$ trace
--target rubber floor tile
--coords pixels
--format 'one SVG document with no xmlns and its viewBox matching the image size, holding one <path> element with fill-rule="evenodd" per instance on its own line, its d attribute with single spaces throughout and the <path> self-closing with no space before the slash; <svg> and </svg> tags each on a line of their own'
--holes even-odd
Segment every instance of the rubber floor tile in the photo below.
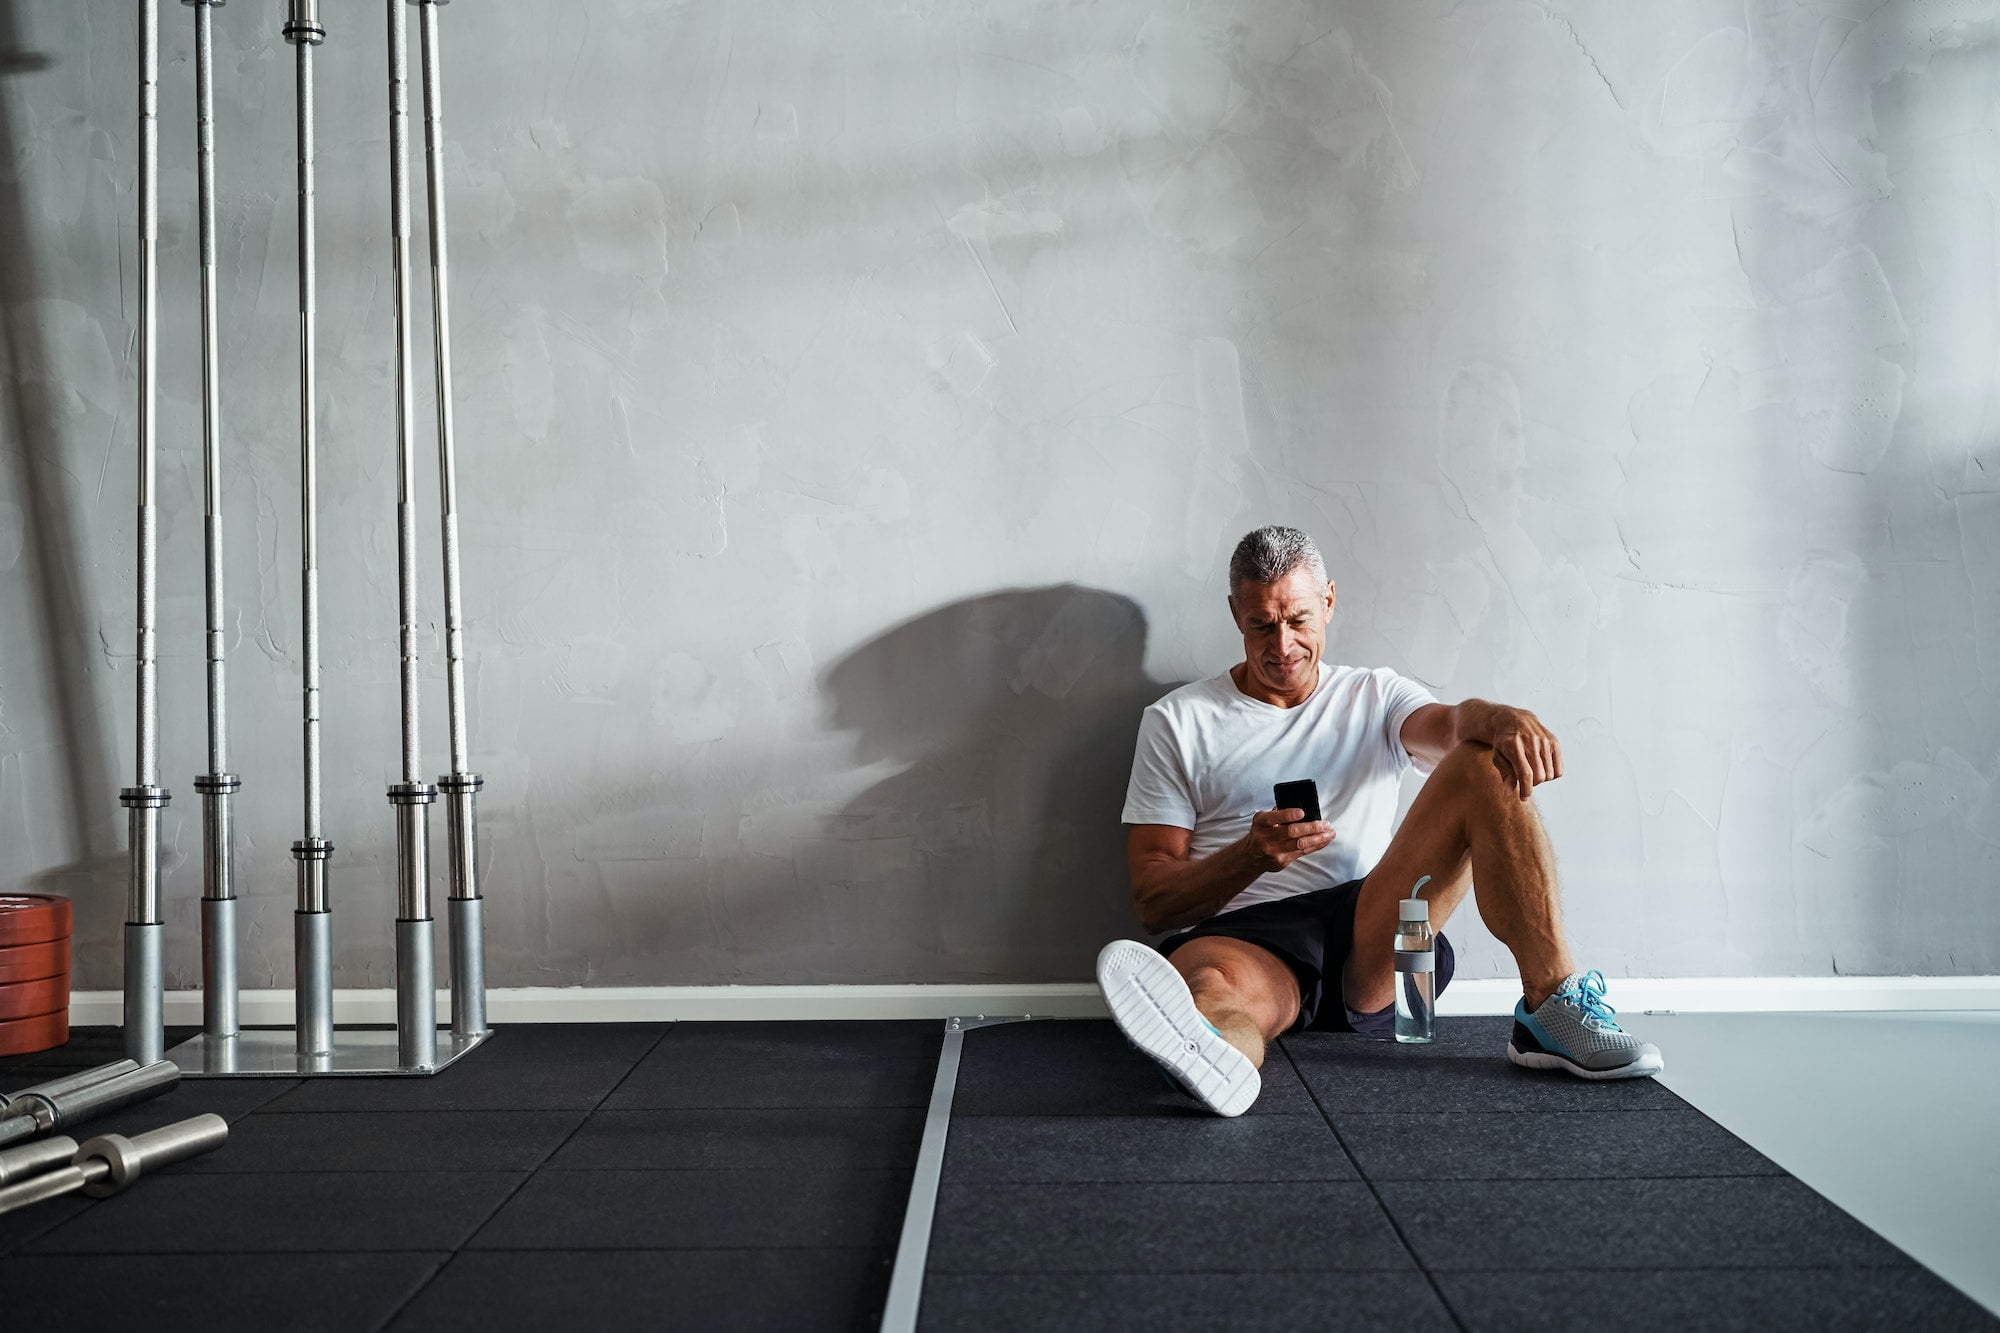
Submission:
<svg viewBox="0 0 2000 1333">
<path fill-rule="evenodd" d="M 1367 1052 L 1370 1048 L 1385 1047 L 1431 1058 L 1505 1058 L 1505 1050 L 1512 1027 L 1512 1018 L 1504 1016 L 1439 1017 L 1435 1024 L 1433 1041 L 1429 1043 L 1399 1043 L 1391 1036 L 1353 1033 L 1317 1032 L 1293 1033 L 1280 1038 L 1281 1044 L 1309 1049 L 1325 1049 Z"/>
<path fill-rule="evenodd" d="M 762 1057 L 711 1050 L 667 1050 L 667 1042 L 627 1078 L 604 1104 L 607 1110 L 756 1108 L 791 1109 L 821 1107 L 888 1108 L 926 1106 L 935 1077 L 937 1057 L 883 1057 L 856 1055 L 834 1059 L 817 1056 Z"/>
<path fill-rule="evenodd" d="M 585 1119 L 583 1111 L 477 1112 L 428 1111 L 384 1112 L 253 1114 L 233 1125 L 229 1142 L 219 1149 L 185 1164 L 188 1171 L 224 1173 L 265 1172 L 501 1171 L 526 1173 L 541 1165 Z"/>
<path fill-rule="evenodd" d="M 98 1133 L 133 1134 L 204 1113 L 219 1114 L 233 1126 L 298 1085 L 295 1079 L 182 1079 L 167 1092 L 84 1122 L 69 1132 L 79 1140 Z"/>
<path fill-rule="evenodd" d="M 1477 1333 L 1593 1333 L 1607 1329 L 1700 1330 L 1704 1333 L 1900 1333 L 1904 1330 L 1944 1333 L 2000 1330 L 2000 1321 L 1927 1270 L 1799 1268 L 1548 1274 L 1440 1273 L 1438 1283 L 1465 1327 Z"/>
<path fill-rule="evenodd" d="M 380 1327 L 447 1260 L 447 1254 L 316 1253 L 308 1255 L 248 1254 L 203 1254 L 199 1260 L 165 1255 L 43 1255 L 0 1262 L 0 1279 L 9 1327 L 64 1329 L 198 1329 L 205 1333 L 261 1333 L 279 1327 L 291 1333 L 343 1333 Z"/>
<path fill-rule="evenodd" d="M 678 1025 L 670 1023 L 525 1023 L 501 1025 L 465 1059 L 500 1065 L 538 1065 L 549 1062 L 637 1061 Z"/>
<path fill-rule="evenodd" d="M 813 1333 L 875 1329 L 884 1303 L 892 1256 L 889 1250 L 712 1250 L 651 1251 L 460 1253 L 391 1327 L 394 1333 L 488 1333 L 502 1329 L 589 1330 L 593 1333 L 710 1333 L 714 1330 Z"/>
<path fill-rule="evenodd" d="M 1689 1109 L 1617 1112 L 1402 1114 L 1339 1113 L 1335 1121 L 1346 1146 L 1365 1175 L 1374 1180 L 1434 1180 L 1682 1177 L 1786 1174 L 1780 1167 L 1698 1111 Z"/>
<path fill-rule="evenodd" d="M 1480 1058 L 1504 1058 L 1505 1049 L 1512 1030 L 1513 1019 L 1505 1014 L 1456 1017 L 1441 1017 L 1435 1020 L 1433 1041 L 1426 1048 L 1434 1054 L 1445 1056 L 1464 1056 Z M 1345 1034 L 1325 1034 L 1338 1040 Z"/>
<path fill-rule="evenodd" d="M 614 1025 L 608 1033 L 593 1033 L 587 1025 L 522 1025 L 497 1030 L 490 1040 L 430 1077 L 324 1078 L 310 1080 L 269 1105 L 268 1110 L 287 1112 L 458 1110 L 591 1110 L 630 1073 L 647 1050 L 661 1039 L 657 1025 Z"/>
<path fill-rule="evenodd" d="M 28 1244 L 85 1211 L 91 1206 L 91 1201 L 79 1195 L 70 1195 L 26 1206 L 0 1216 L 0 1256 L 24 1249 Z M 5 1288 L 0 1286 L 0 1295 L 4 1295 Z"/>
<path fill-rule="evenodd" d="M 892 1244 L 900 1228 L 910 1180 L 908 1171 L 805 1172 L 762 1170 L 668 1171 L 543 1169 L 472 1240 L 470 1249 L 852 1248 Z"/>
<path fill-rule="evenodd" d="M 1377 1186 L 1384 1204 L 1432 1272 L 1475 1270 L 1554 1270 L 1801 1266 L 1884 1267 L 1910 1264 L 1908 1257 L 1806 1186 L 1789 1176 L 1669 1180 L 1383 1182 Z"/>
<path fill-rule="evenodd" d="M 605 1110 L 594 1113 L 549 1164 L 556 1169 L 777 1169 L 798 1171 L 909 1168 L 915 1164 L 924 1122 L 923 1108 L 845 1108 L 759 1109 L 717 1110 Z"/>
<path fill-rule="evenodd" d="M 461 1172 L 198 1174 L 172 1170 L 140 1180 L 124 1194 L 98 1202 L 22 1249 L 22 1253 L 179 1254 L 369 1251 L 447 1251 L 459 1248 L 520 1184 L 519 1173 Z"/>
<path fill-rule="evenodd" d="M 93 1067 L 127 1058 L 122 1028 L 114 1026 L 71 1027 L 69 1040 L 63 1045 L 50 1050 L 21 1057 L 18 1080 L 23 1087 L 48 1076 L 35 1072 L 44 1069 L 73 1069 Z M 195 1035 L 201 1030 L 195 1026 L 178 1026 L 165 1029 L 164 1049 L 168 1050 Z M 0 1087 L 13 1088 L 16 1072 L 0 1075 Z"/>
<path fill-rule="evenodd" d="M 1365 1184 L 1341 1182 L 1229 1184 L 1076 1184 L 963 1185 L 947 1179 L 940 1195 L 928 1266 L 929 1273 L 1060 1272 L 1143 1273 L 1320 1271 L 1409 1268 L 1411 1259 Z"/>
<path fill-rule="evenodd" d="M 1209 1118 L 1212 1114 L 1170 1080 L 1161 1067 L 1132 1047 L 1109 1021 L 1062 1020 L 1010 1024 L 971 1031 L 965 1038 L 953 1109 L 954 1117 L 989 1115 L 1156 1115 Z M 1261 1069 L 1262 1089 L 1247 1115 L 1313 1114 L 1316 1109 L 1289 1063 L 1275 1055 Z"/>
<path fill-rule="evenodd" d="M 1352 1180 L 1358 1176 L 1321 1116 L 1164 1117 L 1156 1116 L 1022 1117 L 976 1116 L 954 1120 L 947 1142 L 944 1173 L 955 1184 L 1050 1182 L 1226 1182 Z"/>
<path fill-rule="evenodd" d="M 1341 1112 L 1487 1112 L 1619 1110 L 1684 1108 L 1687 1104 L 1652 1077 L 1592 1082 L 1562 1072 L 1523 1069 L 1504 1060 L 1439 1056 L 1420 1047 L 1376 1042 L 1312 1041 L 1306 1038 L 1288 1038 L 1284 1045 L 1315 1098 L 1337 1120 Z"/>
<path fill-rule="evenodd" d="M 944 1024 L 938 1020 L 891 1021 L 859 1020 L 851 1021 L 683 1022 L 674 1024 L 668 1040 L 656 1053 L 658 1060 L 673 1062 L 709 1055 L 762 1060 L 828 1060 L 902 1058 L 935 1060 L 942 1042 Z"/>
<path fill-rule="evenodd" d="M 1275 1333 L 1309 1329 L 1333 1333 L 1393 1329 L 1403 1333 L 1452 1330 L 1453 1322 L 1427 1282 L 1418 1273 L 1332 1272 L 1325 1273 L 1167 1274 L 932 1275 L 926 1281 L 917 1327 L 936 1333 L 1161 1333 Z"/>
</svg>

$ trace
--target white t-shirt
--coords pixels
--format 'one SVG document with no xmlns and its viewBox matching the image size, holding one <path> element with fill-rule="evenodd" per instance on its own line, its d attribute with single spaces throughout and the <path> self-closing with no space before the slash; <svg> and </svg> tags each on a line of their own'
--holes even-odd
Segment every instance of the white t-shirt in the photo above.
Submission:
<svg viewBox="0 0 2000 1333">
<path fill-rule="evenodd" d="M 1228 672 L 1182 687 L 1149 706 L 1142 719 L 1123 818 L 1126 824 L 1160 824 L 1190 829 L 1190 856 L 1203 859 L 1247 834 L 1254 813 L 1273 808 L 1273 788 L 1277 782 L 1310 778 L 1317 783 L 1322 811 L 1337 835 L 1331 844 L 1257 880 L 1222 907 L 1223 912 L 1365 877 L 1387 850 L 1399 801 L 1401 776 L 1416 762 L 1400 741 L 1401 727 L 1415 710 L 1436 700 L 1423 686 L 1386 668 L 1372 670 L 1322 663 L 1315 693 L 1297 707 L 1286 709 L 1244 695 Z"/>
</svg>

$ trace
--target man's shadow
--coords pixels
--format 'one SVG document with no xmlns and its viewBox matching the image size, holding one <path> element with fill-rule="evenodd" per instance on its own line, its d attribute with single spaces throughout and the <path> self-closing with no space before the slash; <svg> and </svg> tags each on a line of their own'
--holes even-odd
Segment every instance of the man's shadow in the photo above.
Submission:
<svg viewBox="0 0 2000 1333">
<path fill-rule="evenodd" d="M 1111 937 L 1138 933 L 1129 903 L 1120 818 L 1138 724 L 1144 708 L 1171 688 L 1145 674 L 1146 618 L 1132 599 L 1102 590 L 1062 585 L 1000 592 L 951 604 L 901 624 L 859 647 L 828 670 L 822 682 L 836 728 L 859 733 L 858 762 L 906 765 L 847 803 L 827 831 L 836 840 L 914 844 L 914 857 L 881 902 L 920 917 L 892 932 L 922 942 L 913 980 L 1071 981 L 1088 979 L 1096 951 Z"/>
</svg>

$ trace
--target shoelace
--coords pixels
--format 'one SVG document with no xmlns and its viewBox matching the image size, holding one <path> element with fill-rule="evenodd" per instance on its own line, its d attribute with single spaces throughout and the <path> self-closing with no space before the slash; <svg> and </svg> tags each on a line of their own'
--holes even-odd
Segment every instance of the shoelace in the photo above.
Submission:
<svg viewBox="0 0 2000 1333">
<path fill-rule="evenodd" d="M 1571 978 L 1558 993 L 1558 997 L 1568 1000 L 1582 1010 L 1584 1023 L 1600 1030 L 1622 1033 L 1622 1029 L 1615 1021 L 1615 1009 L 1605 1002 L 1606 983 L 1601 971 L 1593 969 L 1588 972 Z"/>
</svg>

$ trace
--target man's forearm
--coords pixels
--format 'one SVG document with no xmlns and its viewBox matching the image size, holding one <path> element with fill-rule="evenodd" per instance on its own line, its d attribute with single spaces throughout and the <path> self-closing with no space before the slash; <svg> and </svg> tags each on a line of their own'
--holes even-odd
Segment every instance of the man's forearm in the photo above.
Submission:
<svg viewBox="0 0 2000 1333">
<path fill-rule="evenodd" d="M 1192 925 L 1211 916 L 1263 873 L 1252 864 L 1246 845 L 1239 840 L 1205 858 L 1187 860 L 1161 859 L 1150 863 L 1134 875 L 1134 894 L 1145 929 L 1157 933 Z"/>
</svg>

